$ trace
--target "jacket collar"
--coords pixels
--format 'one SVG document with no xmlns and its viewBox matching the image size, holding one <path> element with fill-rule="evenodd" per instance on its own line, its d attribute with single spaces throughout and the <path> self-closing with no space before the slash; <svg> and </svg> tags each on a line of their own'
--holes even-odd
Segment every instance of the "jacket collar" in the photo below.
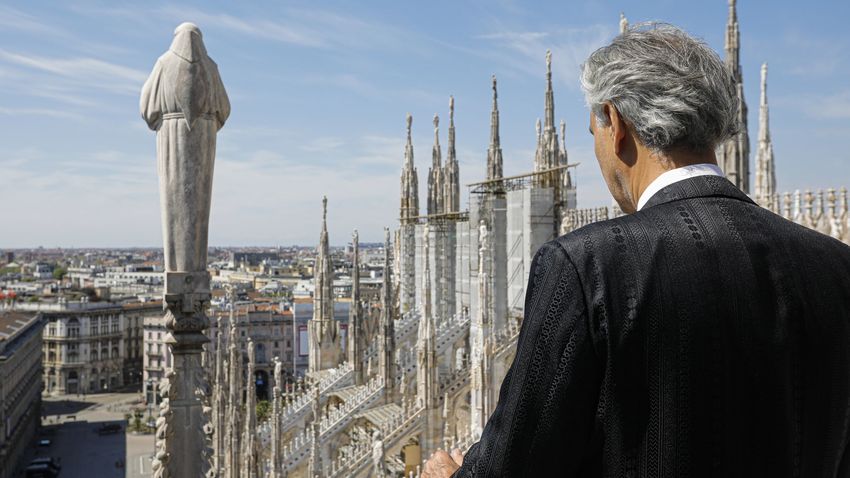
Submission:
<svg viewBox="0 0 850 478">
<path fill-rule="evenodd" d="M 727 197 L 755 204 L 749 197 L 725 177 L 710 175 L 704 175 L 681 180 L 666 186 L 654 194 L 643 207 L 642 211 L 654 206 L 678 200 L 701 197 Z"/>
</svg>

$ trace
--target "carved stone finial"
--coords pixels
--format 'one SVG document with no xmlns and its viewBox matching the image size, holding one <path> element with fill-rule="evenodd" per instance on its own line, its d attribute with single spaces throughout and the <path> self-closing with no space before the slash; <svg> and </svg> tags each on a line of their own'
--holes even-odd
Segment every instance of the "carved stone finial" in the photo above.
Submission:
<svg viewBox="0 0 850 478">
<path fill-rule="evenodd" d="M 453 121 L 454 109 L 454 99 L 452 95 L 450 95 L 449 103 L 450 117 L 450 121 Z"/>
<path fill-rule="evenodd" d="M 435 132 L 438 128 L 439 124 L 439 116 L 435 113 L 434 117 L 433 118 L 433 123 L 435 130 Z"/>
<path fill-rule="evenodd" d="M 407 113 L 406 118 L 406 122 L 407 134 L 408 140 L 411 136 L 412 123 L 413 119 L 411 113 Z"/>
<path fill-rule="evenodd" d="M 547 71 L 547 75 L 551 76 L 551 63 L 552 65 L 551 56 L 551 50 L 547 49 L 546 56 Z"/>
<path fill-rule="evenodd" d="M 326 222 L 327 218 L 327 196 L 323 196 L 322 202 L 323 204 L 323 222 Z"/>
</svg>

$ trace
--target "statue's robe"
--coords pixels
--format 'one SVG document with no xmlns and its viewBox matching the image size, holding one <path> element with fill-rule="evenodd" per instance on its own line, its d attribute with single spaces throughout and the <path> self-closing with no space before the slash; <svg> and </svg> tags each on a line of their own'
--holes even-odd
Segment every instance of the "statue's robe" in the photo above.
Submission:
<svg viewBox="0 0 850 478">
<path fill-rule="evenodd" d="M 209 216 L 217 132 L 224 124 L 230 114 L 230 104 L 216 65 L 207 55 L 199 31 L 187 29 L 177 32 L 170 49 L 159 58 L 143 88 L 140 104 L 141 113 L 150 128 L 157 131 L 157 153 L 163 227 L 165 271 L 206 271 Z"/>
</svg>

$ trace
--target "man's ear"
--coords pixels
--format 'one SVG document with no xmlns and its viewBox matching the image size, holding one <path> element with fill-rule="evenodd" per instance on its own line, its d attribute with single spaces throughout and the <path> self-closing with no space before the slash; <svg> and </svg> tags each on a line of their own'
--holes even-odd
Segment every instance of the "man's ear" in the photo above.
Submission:
<svg viewBox="0 0 850 478">
<path fill-rule="evenodd" d="M 614 153 L 619 157 L 623 152 L 623 148 L 626 147 L 627 126 L 619 112 L 613 104 L 609 103 L 605 103 L 603 106 L 603 110 L 608 119 L 608 123 L 610 124 L 613 146 Z"/>
</svg>

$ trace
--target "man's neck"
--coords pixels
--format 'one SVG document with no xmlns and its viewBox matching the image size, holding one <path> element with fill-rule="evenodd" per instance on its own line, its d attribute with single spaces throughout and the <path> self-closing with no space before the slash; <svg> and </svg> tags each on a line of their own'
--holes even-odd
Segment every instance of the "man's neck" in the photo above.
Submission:
<svg viewBox="0 0 850 478">
<path fill-rule="evenodd" d="M 667 153 L 658 154 L 638 145 L 638 159 L 630 169 L 630 176 L 629 183 L 635 208 L 637 208 L 637 201 L 652 182 L 662 174 L 673 169 L 695 164 L 717 164 L 716 158 L 713 149 L 704 153 L 696 153 L 688 151 L 677 150 Z"/>
</svg>

